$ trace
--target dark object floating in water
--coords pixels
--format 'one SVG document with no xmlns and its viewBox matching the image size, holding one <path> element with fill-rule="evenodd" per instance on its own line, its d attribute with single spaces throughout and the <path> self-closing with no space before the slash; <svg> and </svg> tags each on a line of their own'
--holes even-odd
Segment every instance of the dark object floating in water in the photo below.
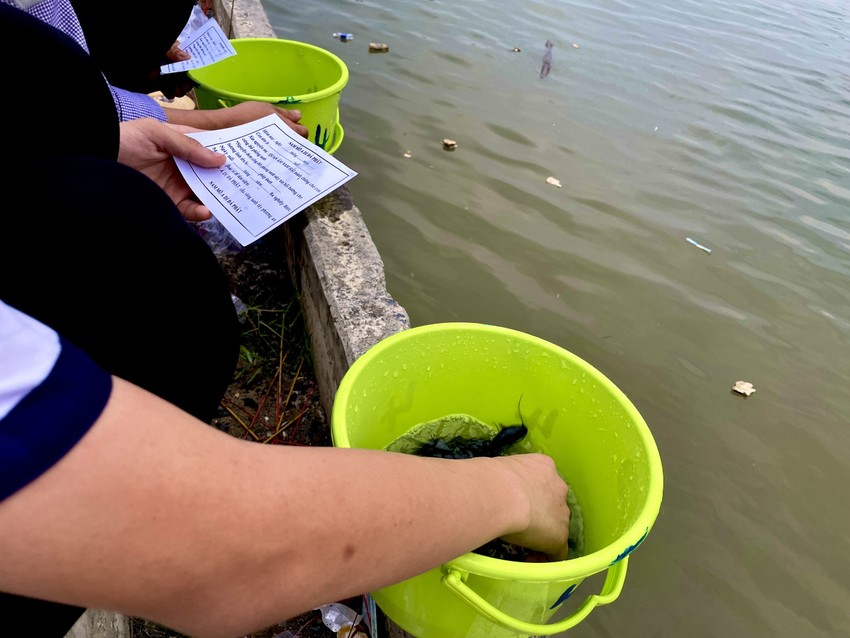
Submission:
<svg viewBox="0 0 850 638">
<path fill-rule="evenodd" d="M 552 49 L 554 45 L 552 41 L 547 39 L 546 44 L 545 42 L 546 51 L 544 55 L 543 60 L 542 66 L 540 72 L 540 78 L 544 78 L 547 77 L 551 69 L 552 57 Z"/>
</svg>

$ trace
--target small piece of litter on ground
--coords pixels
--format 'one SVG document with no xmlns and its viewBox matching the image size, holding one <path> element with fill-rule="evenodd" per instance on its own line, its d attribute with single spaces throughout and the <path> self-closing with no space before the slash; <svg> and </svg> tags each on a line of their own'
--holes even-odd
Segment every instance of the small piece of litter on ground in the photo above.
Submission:
<svg viewBox="0 0 850 638">
<path fill-rule="evenodd" d="M 412 156 L 412 152 L 409 150 L 408 150 L 402 155 L 406 158 L 411 158 Z"/>
<path fill-rule="evenodd" d="M 712 250 L 706 246 L 702 245 L 691 238 L 690 237 L 686 237 L 686 241 L 693 245 L 701 250 L 705 251 L 706 253 L 711 254 Z"/>
<path fill-rule="evenodd" d="M 455 150 L 457 147 L 457 143 L 456 141 L 451 139 L 446 138 L 441 141 L 445 150 Z"/>
<path fill-rule="evenodd" d="M 745 396 L 749 396 L 756 391 L 752 383 L 744 381 L 739 380 L 733 385 L 732 390 L 737 393 Z"/>
<path fill-rule="evenodd" d="M 382 53 L 389 51 L 389 45 L 384 43 L 380 43 L 370 42 L 369 45 L 369 52 L 373 52 Z"/>
<path fill-rule="evenodd" d="M 550 176 L 551 177 L 547 177 L 546 182 L 551 185 L 557 186 L 559 188 L 563 187 L 562 186 L 560 182 L 557 178 Z"/>
</svg>

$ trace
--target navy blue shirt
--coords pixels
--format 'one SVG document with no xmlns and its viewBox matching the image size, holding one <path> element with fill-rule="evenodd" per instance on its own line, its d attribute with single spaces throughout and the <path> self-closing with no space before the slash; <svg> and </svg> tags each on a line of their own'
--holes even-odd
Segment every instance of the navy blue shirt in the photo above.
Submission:
<svg viewBox="0 0 850 638">
<path fill-rule="evenodd" d="M 103 411 L 111 393 L 112 378 L 83 352 L 59 336 L 54 330 L 0 301 L 0 501 L 33 481 L 59 461 L 88 431 Z"/>
</svg>

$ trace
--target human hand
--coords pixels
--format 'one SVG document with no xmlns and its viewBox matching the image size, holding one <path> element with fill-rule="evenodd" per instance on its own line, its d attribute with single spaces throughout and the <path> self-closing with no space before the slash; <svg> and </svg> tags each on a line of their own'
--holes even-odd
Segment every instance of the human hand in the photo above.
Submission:
<svg viewBox="0 0 850 638">
<path fill-rule="evenodd" d="M 169 123 L 190 126 L 200 129 L 215 130 L 236 126 L 257 120 L 272 114 L 278 115 L 282 121 L 300 136 L 307 138 L 308 132 L 306 127 L 300 124 L 301 112 L 295 109 L 284 109 L 267 102 L 256 101 L 240 102 L 227 108 L 186 110 L 169 108 L 164 109 Z"/>
<path fill-rule="evenodd" d="M 213 129 L 222 128 L 239 125 L 259 119 L 271 114 L 276 114 L 294 131 L 301 136 L 306 138 L 308 134 L 307 128 L 299 123 L 301 116 L 301 112 L 295 109 L 291 110 L 281 108 L 267 102 L 255 101 L 248 101 L 239 103 L 227 108 L 202 111 L 217 120 Z"/>
<path fill-rule="evenodd" d="M 184 134 L 195 130 L 187 127 L 166 124 L 150 118 L 141 118 L 120 123 L 120 143 L 118 161 L 139 171 L 157 183 L 170 198 L 188 221 L 203 221 L 211 217 L 211 211 L 197 200 L 176 165 L 173 158 L 177 157 L 206 168 L 218 167 L 226 162 L 226 156 L 207 149 L 200 142 Z"/>
<path fill-rule="evenodd" d="M 570 512 L 566 500 L 569 488 L 558 472 L 554 462 L 549 456 L 542 454 L 516 454 L 496 458 L 514 473 L 529 503 L 529 515 L 527 527 L 519 532 L 502 536 L 504 541 L 546 553 L 553 560 L 563 560 L 567 559 Z"/>
<path fill-rule="evenodd" d="M 191 54 L 181 49 L 179 42 L 175 42 L 170 48 L 166 54 L 166 57 L 171 63 L 189 60 L 191 58 Z"/>
</svg>

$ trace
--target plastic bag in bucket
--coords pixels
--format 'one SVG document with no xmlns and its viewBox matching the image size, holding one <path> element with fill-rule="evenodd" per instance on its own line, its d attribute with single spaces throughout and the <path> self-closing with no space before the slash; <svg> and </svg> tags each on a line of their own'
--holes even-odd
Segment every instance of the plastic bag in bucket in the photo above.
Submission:
<svg viewBox="0 0 850 638">
<path fill-rule="evenodd" d="M 419 424 L 462 412 L 488 423 L 516 422 L 518 398 L 522 396 L 522 416 L 531 446 L 550 455 L 574 492 L 582 511 L 584 555 L 561 562 L 523 563 L 494 558 L 470 552 L 418 576 L 373 592 L 372 597 L 391 620 L 418 638 L 498 638 L 553 635 L 576 626 L 597 606 L 614 602 L 623 587 L 630 554 L 640 545 L 655 522 L 662 500 L 663 474 L 659 453 L 647 425 L 628 398 L 593 366 L 558 346 L 528 334 L 501 327 L 470 323 L 440 323 L 408 329 L 384 339 L 356 360 L 341 381 L 332 410 L 331 427 L 334 446 L 381 449 Z M 548 624 L 560 605 L 575 594 L 586 577 L 607 572 L 601 592 L 591 593 L 567 618 Z"/>
<path fill-rule="evenodd" d="M 331 153 L 338 149 L 344 135 L 339 119 L 338 107 L 341 93 L 348 81 L 349 73 L 347 66 L 339 57 L 328 51 L 307 43 L 273 38 L 237 38 L 230 41 L 237 53 L 214 64 L 189 71 L 189 76 L 197 85 L 194 90 L 199 109 L 211 109 L 227 107 L 246 101 L 270 102 L 284 108 L 301 110 L 302 116 L 300 123 L 307 127 L 309 140 L 326 151 Z"/>
</svg>

